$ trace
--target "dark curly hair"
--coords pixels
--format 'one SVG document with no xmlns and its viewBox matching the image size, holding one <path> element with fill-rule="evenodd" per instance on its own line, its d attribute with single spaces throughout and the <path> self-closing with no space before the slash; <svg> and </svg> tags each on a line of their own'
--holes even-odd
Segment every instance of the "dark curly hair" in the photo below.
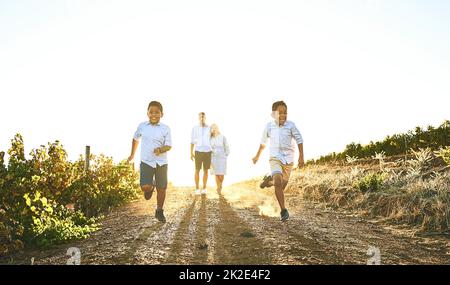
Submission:
<svg viewBox="0 0 450 285">
<path fill-rule="evenodd" d="M 273 103 L 272 106 L 272 111 L 276 111 L 279 106 L 285 106 L 287 110 L 287 104 L 283 101 L 277 101 Z"/>
<path fill-rule="evenodd" d="M 149 108 L 153 106 L 154 106 L 158 108 L 161 112 L 162 114 L 163 112 L 163 107 L 161 103 L 157 101 L 151 101 L 148 106 L 147 110 L 151 109 Z"/>
</svg>

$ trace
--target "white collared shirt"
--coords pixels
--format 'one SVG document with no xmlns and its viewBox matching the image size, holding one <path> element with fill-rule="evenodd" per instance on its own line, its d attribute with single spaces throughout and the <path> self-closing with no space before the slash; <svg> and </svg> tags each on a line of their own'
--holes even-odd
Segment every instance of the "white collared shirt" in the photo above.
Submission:
<svg viewBox="0 0 450 285">
<path fill-rule="evenodd" d="M 144 122 L 140 123 L 134 135 L 134 140 L 142 140 L 141 147 L 141 161 L 152 167 L 156 168 L 156 165 L 162 166 L 168 163 L 167 157 L 167 153 L 165 152 L 159 155 L 154 155 L 154 149 L 159 147 L 172 145 L 170 128 L 166 124 L 160 123 L 153 125 L 148 121 Z"/>
<path fill-rule="evenodd" d="M 286 121 L 283 126 L 279 126 L 274 120 L 266 125 L 263 134 L 261 141 L 261 145 L 266 145 L 269 138 L 270 140 L 270 157 L 279 159 L 283 164 L 289 164 L 294 161 L 295 147 L 296 146 L 293 142 L 295 141 L 297 145 L 303 143 L 303 139 L 302 136 L 297 128 L 294 123 L 290 121 Z"/>
<path fill-rule="evenodd" d="M 202 127 L 202 126 L 198 125 L 198 126 L 193 127 L 191 134 L 191 144 L 195 144 L 195 151 L 202 152 L 210 152 L 211 150 L 211 131 L 210 126 L 206 125 Z"/>
</svg>

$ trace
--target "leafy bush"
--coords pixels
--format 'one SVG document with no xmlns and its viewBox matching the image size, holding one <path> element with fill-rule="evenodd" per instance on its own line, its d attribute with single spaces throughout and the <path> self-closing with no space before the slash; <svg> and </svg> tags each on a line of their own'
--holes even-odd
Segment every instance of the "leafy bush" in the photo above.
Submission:
<svg viewBox="0 0 450 285">
<path fill-rule="evenodd" d="M 379 174 L 380 173 L 369 173 L 357 181 L 355 182 L 354 187 L 358 189 L 363 193 L 370 192 L 376 192 L 380 190 L 384 181 L 385 176 L 383 173 Z"/>
<path fill-rule="evenodd" d="M 345 161 L 347 157 L 369 158 L 381 153 L 387 156 L 402 155 L 406 154 L 411 150 L 417 150 L 425 148 L 429 148 L 432 150 L 436 150 L 450 146 L 450 121 L 446 120 L 438 127 L 429 126 L 425 129 L 418 127 L 406 133 L 399 134 L 395 134 L 391 136 L 387 136 L 383 141 L 371 142 L 366 145 L 362 145 L 359 143 L 351 143 L 346 146 L 345 150 L 339 153 L 334 152 L 328 155 L 322 156 L 319 159 L 307 161 L 308 164 L 315 163 L 320 163 L 340 161 Z"/>
<path fill-rule="evenodd" d="M 408 174 L 411 178 L 418 177 L 420 176 L 429 165 L 433 157 L 432 158 L 433 153 L 432 152 L 429 148 L 424 148 L 426 149 L 421 149 L 417 151 L 412 150 L 413 154 L 414 154 L 415 158 L 407 161 L 408 166 L 409 164 L 408 170 Z"/>
<path fill-rule="evenodd" d="M 71 201 L 75 201 L 75 208 L 79 209 L 89 217 L 98 215 L 98 214 L 110 211 L 113 208 L 121 205 L 126 202 L 138 198 L 136 189 L 140 186 L 137 184 L 138 174 L 134 171 L 130 165 L 123 161 L 116 166 L 111 158 L 103 155 L 96 156 L 91 155 L 91 167 L 89 171 L 89 175 L 84 176 L 74 181 L 67 190 L 68 195 L 70 195 Z M 82 160 L 77 163 L 83 164 Z"/>
<path fill-rule="evenodd" d="M 86 238 L 88 234 L 98 229 L 94 218 L 88 219 L 80 211 L 71 212 L 63 206 L 47 200 L 47 198 L 41 196 L 40 192 L 37 192 L 33 195 L 25 194 L 24 199 L 27 206 L 23 213 L 27 219 L 25 226 L 24 239 L 29 242 L 37 244 L 39 246 L 46 246 L 75 239 Z"/>
<path fill-rule="evenodd" d="M 448 146 L 444 148 L 441 148 L 437 151 L 435 151 L 435 155 L 442 158 L 448 166 L 449 164 L 450 166 L 450 146 Z"/>
<path fill-rule="evenodd" d="M 11 141 L 11 147 L 8 151 L 9 159 L 6 167 L 4 159 L 4 152 L 0 152 L 0 255 L 20 247 L 22 240 L 27 244 L 34 244 L 40 246 L 45 246 L 74 239 L 83 238 L 96 229 L 98 217 L 102 214 L 137 197 L 138 189 L 137 174 L 130 165 L 123 161 L 116 165 L 110 157 L 91 155 L 90 161 L 91 168 L 85 173 L 83 157 L 74 162 L 67 161 L 67 154 L 60 142 L 49 143 L 31 151 L 29 159 L 25 158 L 24 143 L 21 135 L 17 134 Z M 75 205 L 73 212 L 68 209 L 67 205 Z"/>
</svg>

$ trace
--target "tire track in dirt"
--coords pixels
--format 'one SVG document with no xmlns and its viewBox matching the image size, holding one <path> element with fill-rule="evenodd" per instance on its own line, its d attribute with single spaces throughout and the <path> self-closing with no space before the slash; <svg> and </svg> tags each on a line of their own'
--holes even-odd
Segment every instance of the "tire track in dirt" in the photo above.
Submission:
<svg viewBox="0 0 450 285">
<path fill-rule="evenodd" d="M 258 205 L 268 204 L 265 199 L 276 199 L 264 191 L 256 190 L 252 188 L 245 189 L 245 185 L 232 187 L 226 190 L 241 193 L 238 200 L 232 192 L 228 195 L 233 198 L 233 206 L 240 217 L 252 226 L 259 236 L 262 236 L 267 247 L 271 249 L 271 258 L 275 264 L 366 264 L 369 258 L 368 251 L 370 247 L 376 247 L 380 249 L 381 259 L 382 264 L 424 264 L 429 263 L 446 264 L 450 262 L 450 252 L 449 243 L 435 241 L 430 248 L 420 245 L 419 239 L 396 234 L 387 230 L 386 226 L 376 225 L 360 217 L 350 217 L 337 212 L 324 209 L 314 209 L 311 204 L 304 201 L 297 195 L 286 194 L 287 205 L 291 213 L 291 219 L 286 223 L 281 223 L 278 217 L 265 217 L 260 215 Z M 240 200 L 252 199 L 260 201 L 253 201 L 247 205 Z M 250 196 L 246 191 L 254 194 Z"/>
<path fill-rule="evenodd" d="M 264 191 L 247 188 L 243 186 L 232 186 L 226 188 L 224 192 L 226 197 L 230 198 L 230 202 L 236 213 L 241 219 L 251 226 L 256 235 L 260 237 L 271 259 L 274 264 L 329 264 L 336 259 L 336 252 L 330 252 L 327 246 L 318 242 L 317 240 L 307 235 L 295 225 L 300 223 L 291 210 L 291 217 L 289 221 L 283 223 L 279 219 L 278 213 L 279 209 L 275 209 L 276 201 L 274 194 L 270 195 Z M 269 216 L 260 214 L 265 211 Z"/>
<path fill-rule="evenodd" d="M 135 247 L 136 249 L 133 255 L 134 259 L 133 264 L 159 264 L 163 263 L 166 258 L 172 244 L 177 229 L 186 212 L 190 206 L 188 205 L 172 214 L 174 216 L 167 216 L 167 222 L 163 225 L 159 231 L 151 232 L 151 228 L 146 236 L 145 240 Z"/>
<path fill-rule="evenodd" d="M 166 259 L 162 263 L 169 264 L 184 264 L 187 262 L 187 258 L 192 255 L 192 248 L 193 244 L 192 240 L 192 235 L 194 231 L 194 227 L 196 226 L 198 217 L 199 207 L 198 197 L 194 197 L 194 199 L 191 205 L 185 213 L 179 224 L 174 237 Z"/>
<path fill-rule="evenodd" d="M 260 238 L 254 235 L 254 231 L 251 226 L 237 215 L 228 201 L 221 195 L 218 200 L 218 206 L 220 222 L 218 224 L 215 228 L 215 262 L 219 264 L 272 264 L 271 259 L 263 242 Z"/>
<path fill-rule="evenodd" d="M 137 238 L 131 242 L 131 246 L 125 254 L 115 259 L 115 264 L 156 264 L 161 262 L 161 260 L 164 256 L 165 250 L 168 250 L 167 246 L 171 244 L 172 240 L 170 235 L 174 228 L 177 228 L 182 216 L 184 213 L 184 209 L 180 209 L 177 213 L 167 212 L 166 214 L 167 218 L 167 222 L 163 224 L 152 217 L 151 225 L 145 227 L 145 228 Z"/>
<path fill-rule="evenodd" d="M 199 214 L 199 221 L 197 225 L 195 242 L 194 255 L 189 264 L 214 264 L 216 260 L 216 243 L 215 228 L 219 222 L 218 201 L 218 195 L 213 192 L 209 192 L 207 197 L 202 197 L 202 203 Z"/>
<path fill-rule="evenodd" d="M 215 193 L 208 193 L 208 196 L 193 197 L 198 205 L 192 214 L 187 216 L 180 225 L 177 232 L 165 263 L 174 264 L 212 264 L 215 259 L 215 244 L 214 229 L 218 222 L 217 198 L 215 198 Z"/>
<path fill-rule="evenodd" d="M 274 264 L 329 264 L 336 260 L 336 253 L 330 252 L 328 248 L 313 238 L 303 233 L 295 224 L 299 222 L 297 218 L 291 217 L 289 221 L 283 223 L 278 218 L 259 215 L 259 208 L 251 208 L 236 210 L 241 219 L 245 220 L 249 224 L 250 224 L 257 235 L 262 237 L 265 247 L 270 253 L 271 258 Z"/>
<path fill-rule="evenodd" d="M 136 238 L 128 244 L 129 246 L 125 253 L 122 254 L 116 257 L 112 258 L 114 264 L 132 264 L 136 261 L 134 258 L 135 253 L 137 250 L 141 245 L 141 244 L 145 242 L 151 233 L 158 231 L 163 228 L 163 224 L 158 222 L 159 221 L 153 221 L 152 220 L 151 225 L 145 227 L 141 232 L 137 238 Z"/>
<path fill-rule="evenodd" d="M 222 197 L 211 191 L 206 198 L 194 196 L 190 188 L 173 188 L 174 192 L 168 195 L 165 209 L 167 220 L 165 224 L 158 222 L 153 215 L 154 199 L 150 202 L 143 199 L 113 210 L 102 222 L 101 229 L 85 240 L 72 242 L 46 249 L 28 249 L 9 257 L 5 257 L 0 260 L 1 264 L 30 264 L 30 259 L 34 257 L 34 264 L 66 264 L 68 258 L 66 254 L 68 247 L 78 247 L 81 251 L 81 264 L 338 264 L 366 264 L 368 259 L 367 250 L 372 246 L 379 247 L 381 255 L 381 264 L 450 264 L 450 241 L 444 238 L 424 238 L 408 236 L 407 231 L 360 217 L 329 209 L 301 199 L 298 194 L 286 192 L 286 199 L 292 218 L 284 224 L 279 220 L 275 197 L 271 191 L 260 191 L 253 186 L 240 185 L 224 189 Z M 261 216 L 262 209 L 267 210 L 268 216 Z"/>
<path fill-rule="evenodd" d="M 211 250 L 210 245 L 211 247 L 207 234 L 207 225 L 209 221 L 207 219 L 207 213 L 211 211 L 207 209 L 207 205 L 210 204 L 210 200 L 206 198 L 206 195 L 203 195 L 200 199 L 201 202 L 198 214 L 198 220 L 195 231 L 195 245 L 193 249 L 193 255 L 192 260 L 188 263 L 193 264 L 206 264 L 208 256 L 208 251 Z"/>
<path fill-rule="evenodd" d="M 165 215 L 167 219 L 166 223 L 159 222 L 153 215 L 156 204 L 155 198 L 150 205 L 147 201 L 143 200 L 144 203 L 141 205 L 144 209 L 146 219 L 144 225 L 140 225 L 141 231 L 132 240 L 128 240 L 126 250 L 122 250 L 122 254 L 114 256 L 112 259 L 112 264 L 140 264 L 144 263 L 151 264 L 157 263 L 163 253 L 165 248 L 170 240 L 166 239 L 166 234 L 172 229 L 177 226 L 184 209 L 187 207 L 187 200 L 180 197 L 188 195 L 188 192 L 176 191 L 179 189 L 169 188 L 168 191 L 180 194 L 176 196 L 170 195 L 165 204 Z"/>
<path fill-rule="evenodd" d="M 208 200 L 210 202 L 209 211 L 207 211 L 207 228 L 206 230 L 208 246 L 208 254 L 206 264 L 216 264 L 216 238 L 215 229 L 219 223 L 218 200 L 218 194 L 216 197 Z"/>
</svg>

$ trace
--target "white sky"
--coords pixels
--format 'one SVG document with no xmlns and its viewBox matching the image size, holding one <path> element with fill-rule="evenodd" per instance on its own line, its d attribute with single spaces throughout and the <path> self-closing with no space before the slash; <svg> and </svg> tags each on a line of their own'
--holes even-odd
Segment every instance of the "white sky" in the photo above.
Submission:
<svg viewBox="0 0 450 285">
<path fill-rule="evenodd" d="M 169 155 L 169 180 L 179 185 L 193 185 L 193 164 L 189 158 L 190 132 L 200 110 L 206 112 L 208 123 L 217 123 L 231 144 L 226 184 L 268 172 L 268 149 L 256 167 L 250 162 L 258 147 L 264 124 L 269 121 L 272 101 L 285 100 L 289 108 L 288 118 L 296 123 L 304 138 L 305 158 L 310 159 L 334 151 L 341 151 L 351 141 L 364 143 L 419 126 L 437 125 L 449 118 L 450 88 L 450 1 L 244 1 L 12 1 L 0 0 L 0 150 L 7 150 L 15 133 L 20 131 L 24 135 L 26 151 L 56 139 L 60 140 L 68 151 L 70 159 L 76 159 L 89 144 L 93 153 L 104 153 L 118 160 L 128 157 L 133 134 L 138 124 L 146 119 L 146 108 L 150 100 L 160 100 L 166 109 L 163 121 L 171 127 L 174 146 Z"/>
</svg>

